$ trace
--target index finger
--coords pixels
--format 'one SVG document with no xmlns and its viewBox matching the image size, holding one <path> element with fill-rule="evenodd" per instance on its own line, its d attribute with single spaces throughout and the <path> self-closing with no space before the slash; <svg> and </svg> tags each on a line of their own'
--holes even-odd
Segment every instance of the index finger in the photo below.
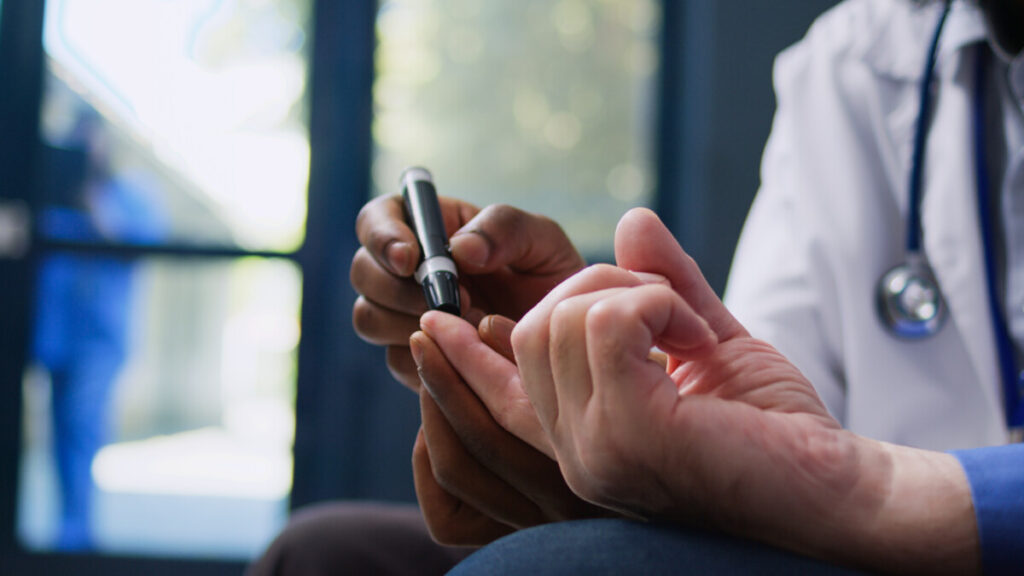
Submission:
<svg viewBox="0 0 1024 576">
<path fill-rule="evenodd" d="M 419 249 L 414 233 L 406 223 L 401 197 L 397 195 L 388 195 L 371 200 L 360 211 L 356 220 L 356 233 L 359 241 L 379 263 L 393 273 L 402 276 L 408 276 L 412 274 L 419 255 Z"/>
<path fill-rule="evenodd" d="M 410 276 L 415 269 L 420 252 L 414 232 L 406 222 L 402 197 L 398 193 L 372 199 L 360 211 L 356 220 L 356 233 L 359 241 L 382 266 L 399 276 Z M 474 216 L 479 210 L 469 203 L 444 197 L 439 197 L 446 230 L 449 235 L 460 228 Z"/>
<path fill-rule="evenodd" d="M 459 318 L 438 312 L 428 312 L 420 318 L 421 328 L 439 347 L 451 365 L 482 402 L 498 424 L 503 428 L 553 459 L 554 455 L 530 402 L 520 384 L 519 373 L 515 363 L 482 341 L 476 328 Z"/>
<path fill-rule="evenodd" d="M 705 279 L 697 263 L 680 245 L 654 212 L 644 208 L 634 208 L 621 218 L 616 230 L 615 251 L 617 264 L 632 271 L 640 271 L 657 274 L 666 277 L 675 291 L 688 303 L 697 314 L 705 319 L 722 342 L 734 337 L 747 335 L 746 329 L 734 318 Z"/>
</svg>

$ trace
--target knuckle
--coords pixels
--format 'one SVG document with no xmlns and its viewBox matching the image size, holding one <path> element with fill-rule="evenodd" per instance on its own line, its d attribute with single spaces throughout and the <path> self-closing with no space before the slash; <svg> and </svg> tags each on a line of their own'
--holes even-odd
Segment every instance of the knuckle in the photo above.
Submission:
<svg viewBox="0 0 1024 576">
<path fill-rule="evenodd" d="M 412 454 L 412 460 L 414 464 L 413 469 L 415 475 L 421 467 L 414 465 L 418 462 L 424 462 L 429 459 L 429 455 L 422 428 L 417 435 L 414 444 Z"/>
<path fill-rule="evenodd" d="M 353 257 L 350 267 L 349 279 L 352 286 L 358 293 L 362 294 L 366 292 L 366 281 L 369 275 L 371 269 L 370 267 L 372 258 L 365 247 L 361 247 Z"/>
<path fill-rule="evenodd" d="M 510 340 L 512 345 L 514 354 L 518 357 L 521 353 L 525 351 L 530 342 L 534 338 L 532 331 L 531 321 L 524 319 L 515 326 L 512 331 Z"/>
<path fill-rule="evenodd" d="M 588 266 L 587 270 L 591 273 L 607 274 L 610 273 L 618 273 L 621 269 L 616 266 L 610 264 L 604 263 L 597 263 L 592 265 Z"/>
<path fill-rule="evenodd" d="M 501 461 L 503 456 L 501 452 L 498 440 L 493 430 L 484 429 L 466 439 L 465 444 L 467 450 L 475 461 L 487 467 Z"/>
<path fill-rule="evenodd" d="M 433 513 L 425 518 L 432 538 L 439 544 L 446 546 L 460 546 L 467 543 L 466 537 L 450 518 L 446 515 L 439 516 Z"/>
<path fill-rule="evenodd" d="M 586 329 L 589 334 L 602 333 L 617 326 L 620 326 L 623 321 L 630 316 L 629 311 L 626 307 L 633 307 L 628 303 L 623 306 L 620 302 L 613 305 L 605 301 L 597 303 L 588 310 L 585 322 Z"/>
<path fill-rule="evenodd" d="M 388 346 L 385 353 L 386 359 L 386 364 L 393 378 L 407 388 L 415 392 L 419 392 L 420 382 L 419 374 L 412 360 L 409 347 L 399 346 Z"/>
<path fill-rule="evenodd" d="M 522 419 L 513 416 L 510 410 L 502 410 L 494 414 L 495 422 L 503 429 L 507 431 L 514 430 L 517 421 Z"/>
<path fill-rule="evenodd" d="M 516 408 L 508 412 L 504 417 L 505 423 L 500 425 L 511 434 L 516 435 L 516 431 L 526 431 L 538 429 L 540 425 L 537 418 L 537 413 L 527 397 L 523 397 L 516 401 Z"/>
<path fill-rule="evenodd" d="M 365 223 L 367 218 L 369 218 L 369 215 L 373 202 L 371 202 L 362 206 L 357 215 L 355 223 L 355 228 L 358 235 L 358 232 L 364 229 Z"/>
<path fill-rule="evenodd" d="M 371 235 L 375 230 L 374 221 L 377 216 L 382 210 L 385 203 L 394 201 L 394 195 L 389 195 L 376 198 L 364 204 L 358 213 L 355 222 L 355 227 L 358 238 L 363 244 L 367 243 Z"/>
<path fill-rule="evenodd" d="M 508 408 L 496 411 L 493 416 L 498 426 L 507 431 L 520 430 L 525 429 L 525 426 L 529 424 L 527 417 L 527 409 L 532 413 L 532 407 L 525 398 L 516 398 L 503 403 Z"/>
<path fill-rule="evenodd" d="M 523 211 L 508 204 L 495 204 L 488 207 L 484 211 L 484 216 L 489 220 L 508 225 L 513 225 L 523 221 L 526 215 Z"/>
<path fill-rule="evenodd" d="M 559 302 L 553 307 L 551 314 L 551 325 L 553 331 L 559 327 L 564 326 L 566 322 L 572 322 L 579 315 L 581 306 L 575 298 L 570 298 Z"/>
<path fill-rule="evenodd" d="M 401 199 L 399 195 L 392 194 L 376 198 L 363 206 L 356 218 L 356 231 L 358 239 L 361 245 L 368 249 L 370 255 L 383 261 L 385 249 L 402 235 L 405 225 L 401 218 Z"/>
<path fill-rule="evenodd" d="M 433 473 L 436 483 L 449 493 L 461 493 L 458 489 L 460 484 L 460 480 L 462 476 L 459 472 L 459 459 L 454 455 L 452 450 L 435 450 L 430 453 Z"/>
<path fill-rule="evenodd" d="M 375 306 L 368 301 L 364 296 L 359 296 L 353 306 L 352 321 L 353 327 L 356 333 L 365 341 L 371 343 L 375 343 L 376 331 L 377 324 Z"/>
<path fill-rule="evenodd" d="M 576 278 L 576 282 L 607 282 L 607 278 L 613 278 L 618 276 L 622 273 L 621 269 L 609 264 L 601 263 L 590 265 L 584 268 L 577 273 Z M 599 280 L 591 280 L 595 278 Z"/>
</svg>

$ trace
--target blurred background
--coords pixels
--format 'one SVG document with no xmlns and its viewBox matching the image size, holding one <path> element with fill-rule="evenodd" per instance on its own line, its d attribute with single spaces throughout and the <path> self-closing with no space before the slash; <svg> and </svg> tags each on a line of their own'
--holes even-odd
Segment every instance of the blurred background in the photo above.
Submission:
<svg viewBox="0 0 1024 576">
<path fill-rule="evenodd" d="M 430 168 L 440 192 L 479 204 L 506 203 L 559 220 L 589 261 L 609 261 L 615 222 L 630 206 L 656 209 L 721 291 L 739 230 L 758 183 L 758 162 L 772 115 L 771 63 L 832 1 L 646 0 L 0 0 L 0 471 L 0 574 L 235 574 L 270 541 L 295 507 L 330 499 L 414 500 L 409 460 L 418 420 L 417 400 L 390 379 L 380 351 L 360 342 L 351 329 L 348 263 L 357 246 L 352 226 L 358 209 L 373 195 L 394 193 L 401 169 L 414 163 Z"/>
</svg>

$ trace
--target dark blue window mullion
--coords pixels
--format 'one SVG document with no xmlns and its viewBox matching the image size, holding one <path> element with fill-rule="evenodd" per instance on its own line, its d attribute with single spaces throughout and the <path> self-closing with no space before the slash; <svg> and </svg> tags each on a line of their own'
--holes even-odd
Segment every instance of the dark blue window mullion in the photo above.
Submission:
<svg viewBox="0 0 1024 576">
<path fill-rule="evenodd" d="M 699 262 L 705 260 L 707 235 L 705 224 L 707 211 L 707 147 L 711 93 L 711 57 L 715 3 L 701 0 L 689 2 L 662 2 L 661 65 L 657 107 L 656 152 L 657 186 L 654 201 L 655 210 L 690 254 Z"/>
<path fill-rule="evenodd" d="M 9 0 L 2 3 L 0 38 L 0 202 L 27 207 L 32 199 L 33 171 L 29 168 L 35 164 L 42 76 L 42 39 L 44 0 L 18 1 Z M 0 259 L 0 572 L 6 573 L 5 560 L 16 547 L 15 536 L 16 492 L 21 444 L 21 377 L 28 352 L 34 252 L 30 251 L 26 257 L 15 259 Z"/>
<path fill-rule="evenodd" d="M 300 253 L 304 282 L 296 409 L 295 472 L 291 503 L 293 508 L 328 499 L 353 498 L 410 499 L 412 495 L 409 460 L 418 419 L 415 397 L 392 380 L 384 365 L 382 349 L 361 342 L 352 330 L 351 309 L 356 296 L 348 281 L 349 263 L 358 246 L 354 231 L 355 216 L 370 195 L 372 95 L 377 2 L 373 0 L 338 2 L 323 0 L 315 2 L 311 89 L 310 144 L 312 149 L 306 243 Z"/>
</svg>

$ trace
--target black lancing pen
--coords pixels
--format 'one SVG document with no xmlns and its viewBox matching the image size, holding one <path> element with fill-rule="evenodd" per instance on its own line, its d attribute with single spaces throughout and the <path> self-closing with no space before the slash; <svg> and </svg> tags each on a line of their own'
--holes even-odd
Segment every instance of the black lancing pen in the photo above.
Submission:
<svg viewBox="0 0 1024 576">
<path fill-rule="evenodd" d="M 410 167 L 405 170 L 400 178 L 407 222 L 411 225 L 420 247 L 421 259 L 413 277 L 422 285 L 429 309 L 444 311 L 458 316 L 460 312 L 460 303 L 457 270 L 448 248 L 448 239 L 437 195 L 430 172 L 422 167 Z"/>
</svg>

